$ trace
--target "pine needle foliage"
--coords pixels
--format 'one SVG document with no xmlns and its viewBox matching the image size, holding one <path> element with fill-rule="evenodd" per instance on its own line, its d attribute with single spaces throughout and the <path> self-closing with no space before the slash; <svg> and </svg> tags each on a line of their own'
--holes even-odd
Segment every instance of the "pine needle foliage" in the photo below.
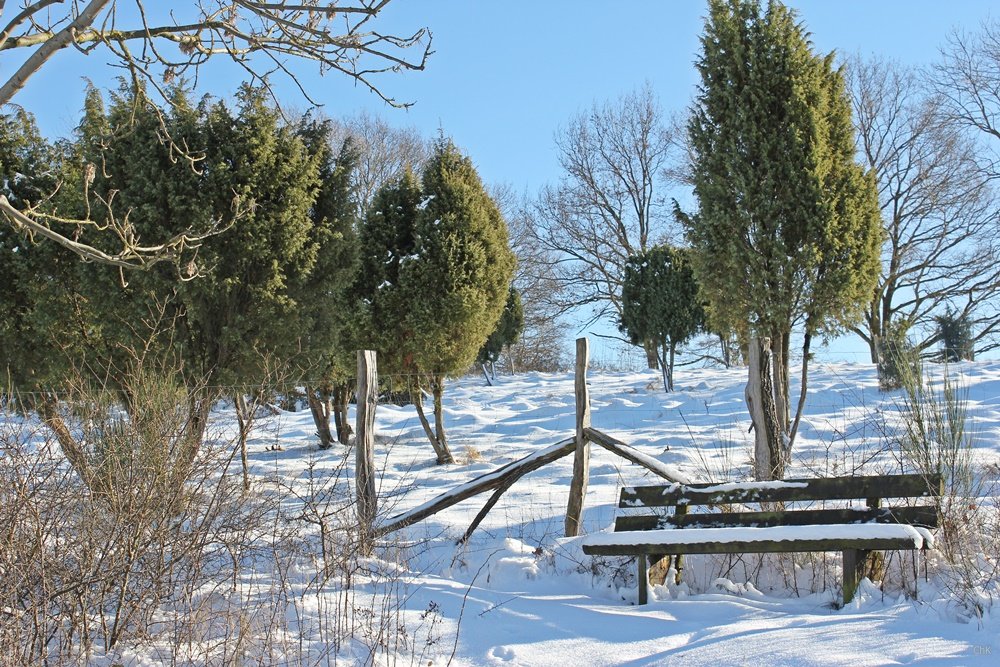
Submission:
<svg viewBox="0 0 1000 667">
<path fill-rule="evenodd" d="M 691 215 L 676 210 L 694 252 L 692 261 L 706 300 L 711 329 L 770 339 L 774 357 L 775 392 L 781 424 L 788 425 L 788 348 L 793 325 L 802 324 L 807 347 L 812 336 L 834 333 L 858 321 L 877 279 L 882 231 L 874 179 L 855 162 L 855 146 L 850 105 L 842 73 L 834 67 L 834 55 L 815 55 L 805 29 L 791 10 L 775 0 L 763 5 L 755 0 L 711 0 L 697 66 L 701 79 L 688 127 L 692 161 L 691 177 L 698 208 Z"/>
</svg>

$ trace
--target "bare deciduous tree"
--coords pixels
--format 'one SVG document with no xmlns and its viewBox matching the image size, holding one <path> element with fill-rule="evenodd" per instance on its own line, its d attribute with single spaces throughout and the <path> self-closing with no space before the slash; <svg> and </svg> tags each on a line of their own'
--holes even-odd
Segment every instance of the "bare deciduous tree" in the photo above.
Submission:
<svg viewBox="0 0 1000 667">
<path fill-rule="evenodd" d="M 617 318 L 621 311 L 621 284 L 625 263 L 629 256 L 667 239 L 672 215 L 662 191 L 677 142 L 673 124 L 668 123 L 650 87 L 646 86 L 614 101 L 599 105 L 576 117 L 556 137 L 563 177 L 557 185 L 546 187 L 540 195 L 535 240 L 555 258 L 551 270 L 555 278 L 562 286 L 556 304 L 563 313 L 582 306 L 590 308 L 591 322 Z"/>
<path fill-rule="evenodd" d="M 152 6 L 143 0 L 90 0 L 85 2 L 54 0 L 28 0 L 13 8 L 0 0 L 0 59 L 7 78 L 0 77 L 0 105 L 11 103 L 32 77 L 62 50 L 73 48 L 87 55 L 99 52 L 107 54 L 134 79 L 166 96 L 164 86 L 181 76 L 196 79 L 201 67 L 214 60 L 226 59 L 242 68 L 251 82 L 267 84 L 270 74 L 288 76 L 308 100 L 309 94 L 300 78 L 299 66 L 303 61 L 315 64 L 321 74 L 333 71 L 347 76 L 394 106 L 406 106 L 383 93 L 375 81 L 380 73 L 423 69 L 430 51 L 430 34 L 425 27 L 403 37 L 378 31 L 373 21 L 391 0 L 260 2 L 253 0 L 196 0 Z M 183 234 L 162 243 L 142 244 L 124 213 L 101 220 L 63 221 L 58 225 L 39 217 L 34 207 L 21 211 L 0 195 L 0 211 L 14 227 L 58 243 L 85 259 L 128 268 L 141 268 L 164 259 L 172 259 L 204 236 Z M 118 250 L 109 253 L 74 240 L 74 230 L 83 224 L 108 228 L 114 235 Z M 188 147 L 177 147 L 185 154 Z"/>
<path fill-rule="evenodd" d="M 509 361 L 512 369 L 550 372 L 564 369 L 568 366 L 566 326 L 561 320 L 557 304 L 563 287 L 551 270 L 556 262 L 552 251 L 537 243 L 533 234 L 536 224 L 535 211 L 526 197 L 518 195 L 507 185 L 492 188 L 492 194 L 507 222 L 510 245 L 518 259 L 513 282 L 520 294 L 524 313 L 524 328 L 518 341 L 508 347 Z"/>
<path fill-rule="evenodd" d="M 942 59 L 932 67 L 927 80 L 932 91 L 937 95 L 938 111 L 943 121 L 968 131 L 979 139 L 979 165 L 985 176 L 992 180 L 1000 179 L 1000 21 L 991 20 L 983 23 L 979 32 L 970 34 L 955 31 L 950 37 L 948 43 L 942 50 Z"/>
<path fill-rule="evenodd" d="M 427 140 L 413 127 L 404 128 L 394 127 L 378 116 L 367 113 L 362 113 L 338 123 L 336 135 L 338 139 L 349 137 L 356 143 L 359 157 L 353 180 L 354 196 L 357 202 L 359 219 L 363 218 L 377 190 L 385 184 L 399 178 L 407 168 L 419 174 L 430 153 L 430 147 Z"/>
<path fill-rule="evenodd" d="M 976 146 L 953 117 L 940 118 L 940 99 L 926 90 L 912 72 L 888 61 L 852 59 L 848 71 L 859 154 L 876 176 L 885 234 L 881 274 L 862 323 L 853 330 L 869 345 L 872 361 L 878 362 L 880 341 L 886 339 L 892 326 L 902 326 L 917 336 L 914 347 L 925 353 L 939 340 L 934 318 L 949 308 L 972 323 L 977 348 L 981 351 L 994 347 L 993 336 L 1000 324 L 1000 316 L 993 302 L 1000 292 L 1000 258 L 995 237 L 998 198 L 987 176 L 976 161 Z"/>
</svg>

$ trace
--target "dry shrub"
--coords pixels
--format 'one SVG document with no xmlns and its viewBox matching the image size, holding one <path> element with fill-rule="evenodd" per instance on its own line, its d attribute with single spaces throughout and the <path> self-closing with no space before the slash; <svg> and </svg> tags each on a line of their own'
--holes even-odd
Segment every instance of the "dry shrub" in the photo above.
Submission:
<svg viewBox="0 0 1000 667">
<path fill-rule="evenodd" d="M 96 394 L 65 407 L 77 417 L 69 420 L 92 473 L 88 485 L 63 459 L 50 431 L 27 419 L 5 414 L 0 438 L 0 520 L 6 532 L 0 561 L 0 608 L 7 617 L 0 632 L 3 659 L 12 664 L 59 663 L 112 652 L 121 642 L 139 640 L 149 634 L 162 607 L 194 603 L 195 591 L 227 570 L 227 562 L 243 558 L 251 543 L 251 532 L 260 522 L 260 507 L 242 497 L 241 489 L 223 473 L 230 462 L 225 449 L 209 446 L 191 461 L 185 446 L 188 415 L 175 385 L 145 377 L 141 386 L 133 384 L 127 400 L 128 411 L 108 401 L 107 394 Z"/>
<path fill-rule="evenodd" d="M 64 443 L 34 415 L 0 411 L 0 665 L 83 664 L 98 660 L 127 663 L 137 654 L 164 664 L 323 664 L 342 654 L 366 663 L 436 652 L 441 628 L 419 617 L 408 621 L 404 549 L 386 547 L 373 559 L 360 552 L 347 454 L 333 466 L 309 465 L 304 479 L 262 478 L 249 490 L 243 489 L 236 438 L 199 437 L 197 447 L 190 447 L 192 412 L 201 408 L 171 374 L 137 372 L 115 390 L 81 391 L 59 397 L 59 417 L 82 456 L 73 466 L 66 460 Z"/>
</svg>

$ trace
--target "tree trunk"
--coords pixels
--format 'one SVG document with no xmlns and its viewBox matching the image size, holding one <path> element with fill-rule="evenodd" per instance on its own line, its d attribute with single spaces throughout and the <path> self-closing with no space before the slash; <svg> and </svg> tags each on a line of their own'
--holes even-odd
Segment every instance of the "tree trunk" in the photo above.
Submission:
<svg viewBox="0 0 1000 667">
<path fill-rule="evenodd" d="M 434 405 L 435 428 L 439 447 L 444 456 L 438 456 L 438 464 L 449 464 L 455 462 L 447 444 L 443 415 L 443 407 L 444 377 L 438 376 L 432 377 L 432 389 Z"/>
<path fill-rule="evenodd" d="M 881 334 L 873 334 L 869 343 L 871 361 L 877 368 L 880 364 L 881 356 L 880 351 L 882 338 Z"/>
<path fill-rule="evenodd" d="M 423 396 L 419 383 L 411 393 L 412 399 L 422 426 L 435 452 L 438 465 L 454 463 L 454 459 L 446 446 L 442 447 L 437 435 L 432 428 L 425 414 L 423 407 Z M 435 410 L 435 417 L 437 420 L 437 415 Z"/>
<path fill-rule="evenodd" d="M 332 445 L 333 438 L 330 428 L 330 418 L 332 410 L 329 390 L 323 386 L 315 387 L 306 386 L 305 390 L 307 401 L 316 429 L 320 449 L 329 449 Z"/>
<path fill-rule="evenodd" d="M 665 392 L 670 394 L 673 390 L 671 371 L 668 361 L 667 343 L 657 349 L 658 357 L 658 364 L 660 368 L 663 387 Z"/>
<path fill-rule="evenodd" d="M 215 397 L 205 388 L 191 389 L 189 394 L 188 419 L 180 436 L 179 448 L 172 474 L 172 480 L 175 489 L 186 482 L 199 452 L 208 423 L 211 410 Z"/>
<path fill-rule="evenodd" d="M 248 464 L 247 441 L 249 432 L 253 424 L 255 403 L 248 405 L 244 394 L 238 392 L 234 397 L 234 402 L 238 424 L 238 444 L 239 448 L 243 481 L 243 487 L 246 492 L 250 487 Z"/>
<path fill-rule="evenodd" d="M 673 376 L 675 364 L 676 347 L 676 343 L 670 343 L 669 346 L 668 367 L 668 378 L 669 390 L 670 392 L 674 391 L 674 380 Z"/>
<path fill-rule="evenodd" d="M 652 340 L 647 340 L 642 343 L 646 354 L 648 368 L 652 370 L 660 370 L 660 365 L 658 347 L 659 347 L 656 341 Z"/>
<path fill-rule="evenodd" d="M 754 473 L 757 480 L 771 480 L 784 478 L 784 440 L 775 402 L 770 344 L 770 339 L 752 338 L 748 349 L 749 375 L 745 393 L 755 435 L 754 462 Z"/>
<path fill-rule="evenodd" d="M 790 454 L 798 429 L 806 400 L 808 384 L 808 365 L 810 352 L 811 338 L 811 334 L 807 331 L 804 335 L 800 393 L 794 420 L 788 436 L 785 454 L 785 461 L 790 460 Z"/>
<path fill-rule="evenodd" d="M 720 345 L 722 360 L 726 369 L 731 368 L 734 364 L 732 349 L 729 339 L 722 334 L 718 334 L 718 337 Z"/>
<path fill-rule="evenodd" d="M 37 410 L 44 424 L 53 432 L 60 447 L 68 462 L 84 483 L 93 493 L 100 493 L 107 490 L 102 483 L 98 489 L 98 480 L 83 448 L 72 434 L 60 412 L 58 402 L 54 395 L 45 393 L 37 403 Z"/>
<path fill-rule="evenodd" d="M 350 437 L 353 431 L 349 419 L 349 404 L 351 393 L 351 382 L 347 381 L 335 386 L 333 394 L 333 410 L 335 418 L 335 424 L 338 442 L 343 445 L 348 445 Z"/>
<path fill-rule="evenodd" d="M 771 339 L 771 365 L 773 394 L 778 424 L 782 434 L 787 434 L 790 421 L 790 411 L 788 394 L 789 376 L 788 365 L 789 335 L 784 332 L 775 332 Z"/>
</svg>

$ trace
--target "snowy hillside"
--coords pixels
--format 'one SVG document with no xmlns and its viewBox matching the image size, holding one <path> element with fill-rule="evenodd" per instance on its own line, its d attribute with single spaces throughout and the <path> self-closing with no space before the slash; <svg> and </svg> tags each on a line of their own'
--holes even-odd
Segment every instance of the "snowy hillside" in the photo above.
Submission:
<svg viewBox="0 0 1000 667">
<path fill-rule="evenodd" d="M 566 457 L 520 480 L 503 497 L 465 547 L 454 546 L 490 494 L 459 504 L 386 540 L 405 547 L 406 615 L 411 618 L 431 610 L 438 615 L 438 644 L 427 650 L 434 665 L 448 661 L 454 648 L 454 664 L 585 665 L 638 664 L 800 664 L 993 663 L 987 654 L 1000 652 L 996 607 L 992 619 L 970 619 L 937 589 L 938 581 L 919 582 L 917 600 L 869 585 L 849 608 L 834 610 L 837 577 L 827 581 L 827 590 L 800 571 L 797 597 L 779 568 L 756 570 L 760 558 L 750 557 L 721 580 L 720 559 L 693 565 L 686 584 L 674 589 L 658 588 L 649 607 L 635 607 L 634 566 L 624 560 L 596 565 L 580 551 L 579 540 L 561 538 L 573 457 Z M 412 408 L 380 405 L 377 418 L 382 517 L 410 509 L 449 488 L 572 435 L 574 416 L 572 376 L 529 374 L 505 378 L 493 389 L 474 376 L 453 382 L 446 393 L 448 434 L 460 466 L 437 467 Z M 654 373 L 590 374 L 593 425 L 699 480 L 747 479 L 750 438 L 743 400 L 744 370 L 688 370 L 678 373 L 678 392 L 664 395 Z M 902 471 L 899 456 L 883 434 L 899 408 L 899 397 L 879 393 L 873 367 L 854 365 L 819 365 L 814 369 L 806 415 L 789 477 Z M 969 426 L 974 432 L 977 459 L 996 476 L 1000 447 L 1000 363 L 953 366 L 951 372 L 968 391 Z M 587 532 L 608 530 L 613 521 L 618 490 L 625 484 L 657 483 L 650 473 L 595 446 L 584 523 Z M 253 452 L 257 473 L 299 478 L 305 459 L 327 460 L 302 439 L 309 431 L 308 415 L 285 413 L 279 417 L 284 452 Z"/>
<path fill-rule="evenodd" d="M 474 497 L 382 540 L 371 558 L 352 564 L 349 591 L 342 576 L 318 577 L 315 551 L 289 561 L 259 559 L 239 570 L 239 585 L 272 602 L 247 612 L 246 628 L 272 628 L 243 659 L 273 664 L 261 646 L 293 664 L 549 665 L 746 664 L 839 665 L 924 664 L 993 664 L 1000 653 L 1000 596 L 996 576 L 981 598 L 986 612 L 978 617 L 949 594 L 939 560 L 931 555 L 926 563 L 908 553 L 890 557 L 889 571 L 897 571 L 883 587 L 864 582 L 855 601 L 837 610 L 840 557 L 689 557 L 685 584 L 654 587 L 649 606 L 636 607 L 635 565 L 626 558 L 594 559 L 581 553 L 580 539 L 561 537 L 573 459 L 569 455 L 521 479 L 502 497 L 466 546 L 455 545 L 491 494 Z M 503 378 L 491 389 L 475 376 L 451 382 L 445 396 L 449 439 L 459 465 L 437 466 L 412 406 L 378 406 L 376 458 L 380 521 L 413 508 L 466 481 L 567 438 L 574 429 L 573 376 L 526 374 Z M 744 370 L 680 370 L 675 394 L 662 393 L 656 373 L 591 373 L 590 386 L 594 426 L 700 481 L 740 480 L 749 478 L 749 421 L 743 403 Z M 886 435 L 899 411 L 899 395 L 879 393 L 873 367 L 819 363 L 812 373 L 810 397 L 789 477 L 903 471 L 899 453 Z M 337 524 L 351 518 L 322 512 L 323 503 L 348 494 L 353 485 L 353 452 L 338 448 L 322 453 L 314 444 L 308 410 L 262 417 L 249 443 L 254 490 L 265 495 L 281 489 L 282 521 L 275 533 L 314 534 L 319 516 Z M 1000 469 L 1000 362 L 966 363 L 949 369 L 967 392 L 968 419 L 981 472 L 995 480 Z M 586 533 L 611 529 L 620 486 L 657 482 L 648 472 L 595 446 L 584 516 Z M 161 636 L 158 649 L 121 647 L 114 656 L 128 664 L 197 661 L 198 649 L 178 650 Z M 222 407 L 216 414 L 216 428 L 234 429 L 232 412 Z M 265 609 L 279 609 L 280 622 L 260 618 Z M 112 662 L 98 651 L 91 658 L 98 665 Z"/>
</svg>

